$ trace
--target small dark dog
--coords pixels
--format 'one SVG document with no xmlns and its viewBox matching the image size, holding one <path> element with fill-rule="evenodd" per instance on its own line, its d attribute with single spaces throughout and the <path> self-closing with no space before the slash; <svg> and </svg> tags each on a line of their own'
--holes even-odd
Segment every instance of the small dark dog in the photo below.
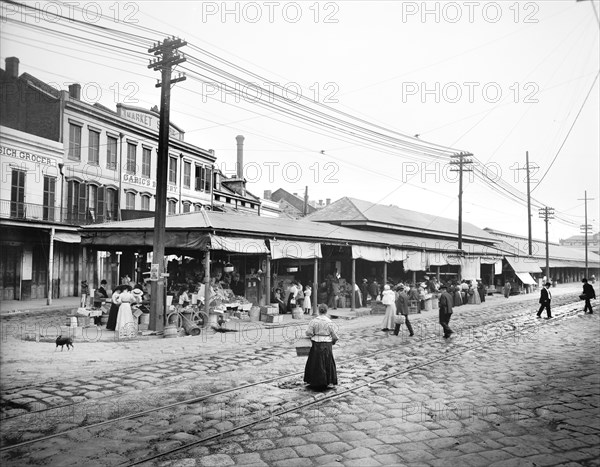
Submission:
<svg viewBox="0 0 600 467">
<path fill-rule="evenodd" d="M 69 352 L 70 348 L 74 348 L 73 344 L 73 340 L 69 337 L 64 337 L 61 335 L 59 335 L 56 340 L 56 348 L 58 348 L 58 346 L 61 346 L 61 352 L 62 350 L 63 352 L 65 344 L 67 347 L 67 349 Z"/>
</svg>

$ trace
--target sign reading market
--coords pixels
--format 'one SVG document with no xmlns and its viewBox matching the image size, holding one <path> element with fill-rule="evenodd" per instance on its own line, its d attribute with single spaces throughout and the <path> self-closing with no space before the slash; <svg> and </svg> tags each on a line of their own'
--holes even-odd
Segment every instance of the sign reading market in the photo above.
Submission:
<svg viewBox="0 0 600 467">
<path fill-rule="evenodd" d="M 159 131 L 160 123 L 160 116 L 158 112 L 153 110 L 148 110 L 141 108 L 123 105 L 124 104 L 117 104 L 117 111 L 118 115 L 128 120 L 132 121 L 157 132 Z M 169 129 L 169 137 L 181 141 L 183 141 L 184 132 L 175 125 L 171 123 Z"/>
</svg>

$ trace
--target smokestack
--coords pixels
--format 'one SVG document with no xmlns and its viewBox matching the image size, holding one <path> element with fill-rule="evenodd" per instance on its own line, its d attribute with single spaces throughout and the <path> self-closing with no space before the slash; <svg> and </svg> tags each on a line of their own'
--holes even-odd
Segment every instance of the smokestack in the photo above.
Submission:
<svg viewBox="0 0 600 467">
<path fill-rule="evenodd" d="M 272 192 L 271 190 L 264 190 L 264 199 L 271 200 Z"/>
<path fill-rule="evenodd" d="M 5 60 L 6 67 L 6 71 L 9 77 L 12 78 L 18 78 L 19 74 L 19 59 L 16 57 L 7 57 Z"/>
<path fill-rule="evenodd" d="M 243 179 L 243 148 L 244 136 L 240 135 L 238 135 L 237 137 L 236 135 L 237 147 L 237 177 L 241 179 L 242 177 Z"/>
<path fill-rule="evenodd" d="M 70 97 L 74 98 L 72 99 L 80 100 L 81 89 L 81 85 L 78 83 L 74 83 L 70 85 L 69 86 L 69 91 Z"/>
</svg>

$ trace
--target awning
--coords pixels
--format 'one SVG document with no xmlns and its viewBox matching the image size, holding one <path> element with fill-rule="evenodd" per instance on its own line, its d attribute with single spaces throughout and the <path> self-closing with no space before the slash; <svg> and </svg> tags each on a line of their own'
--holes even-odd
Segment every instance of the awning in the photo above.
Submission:
<svg viewBox="0 0 600 467">
<path fill-rule="evenodd" d="M 537 283 L 529 273 L 523 273 L 517 272 L 516 275 L 523 283 L 523 284 L 534 285 Z"/>
<path fill-rule="evenodd" d="M 427 264 L 430 266 L 443 266 L 448 264 L 447 253 L 443 252 L 431 252 L 427 253 Z"/>
<path fill-rule="evenodd" d="M 284 258 L 303 259 L 318 258 L 322 258 L 321 249 L 321 244 L 319 243 L 298 241 L 270 240 L 269 242 L 272 260 Z"/>
<path fill-rule="evenodd" d="M 216 250 L 222 250 L 235 253 L 256 254 L 267 254 L 269 251 L 263 239 L 255 239 L 243 237 L 228 237 L 216 235 L 210 235 L 211 249 Z"/>
<path fill-rule="evenodd" d="M 55 232 L 54 237 L 54 241 L 56 241 L 66 243 L 81 243 L 81 237 L 79 233 L 65 232 Z"/>
<path fill-rule="evenodd" d="M 505 258 L 510 267 L 515 271 L 515 273 L 521 272 L 532 273 L 537 273 L 541 272 L 538 262 L 535 258 L 525 256 L 521 257 L 511 257 L 505 256 Z"/>
<path fill-rule="evenodd" d="M 426 263 L 427 259 L 426 255 L 420 251 L 409 251 L 406 259 L 403 264 L 405 271 L 423 271 L 427 270 L 427 265 Z"/>
<path fill-rule="evenodd" d="M 368 261 L 377 262 L 384 262 L 388 260 L 387 248 L 378 247 L 372 246 L 356 245 L 352 245 L 352 258 L 357 259 L 363 259 Z"/>
<path fill-rule="evenodd" d="M 82 230 L 82 244 L 100 247 L 153 247 L 153 231 L 92 231 Z M 187 249 L 194 250 L 206 250 L 210 240 L 209 235 L 200 232 L 190 231 L 167 231 L 165 234 L 165 248 Z"/>
</svg>

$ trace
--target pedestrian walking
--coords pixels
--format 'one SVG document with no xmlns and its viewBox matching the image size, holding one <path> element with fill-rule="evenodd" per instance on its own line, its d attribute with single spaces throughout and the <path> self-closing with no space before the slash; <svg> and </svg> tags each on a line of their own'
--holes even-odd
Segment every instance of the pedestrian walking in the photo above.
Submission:
<svg viewBox="0 0 600 467">
<path fill-rule="evenodd" d="M 411 324 L 409 320 L 409 298 L 406 292 L 407 288 L 406 289 L 403 285 L 399 285 L 396 301 L 396 314 L 404 317 L 404 322 L 409 332 L 410 337 L 414 336 L 414 332 Z M 393 334 L 397 336 L 399 335 L 401 324 L 397 322 L 395 325 Z"/>
<path fill-rule="evenodd" d="M 382 324 L 382 331 L 389 331 L 395 328 L 396 310 L 395 302 L 396 298 L 395 292 L 391 290 L 389 285 L 385 284 L 382 296 L 382 303 L 386 306 L 386 310 Z"/>
<path fill-rule="evenodd" d="M 323 389 L 337 385 L 337 371 L 335 361 L 333 355 L 332 348 L 338 340 L 338 336 L 333 323 L 327 315 L 328 307 L 324 304 L 320 304 L 318 308 L 318 315 L 309 322 L 306 336 L 310 338 L 312 343 L 308 358 L 305 366 L 304 377 L 304 382 L 317 389 Z"/>
<path fill-rule="evenodd" d="M 511 282 L 506 281 L 504 286 L 503 289 L 504 296 L 508 299 L 510 295 L 512 287 L 510 283 Z"/>
<path fill-rule="evenodd" d="M 379 286 L 376 280 L 372 280 L 374 281 L 368 286 L 369 296 L 370 294 L 372 304 L 374 304 L 377 299 L 378 299 L 379 291 Z"/>
<path fill-rule="evenodd" d="M 552 319 L 551 310 L 551 293 L 549 289 L 551 286 L 551 282 L 546 282 L 541 290 L 539 302 L 541 306 L 540 307 L 537 313 L 537 318 L 541 318 L 541 314 L 544 309 L 546 309 L 547 316 L 546 319 Z"/>
<path fill-rule="evenodd" d="M 448 338 L 454 333 L 449 326 L 450 319 L 453 312 L 453 297 L 448 293 L 446 285 L 441 285 L 440 290 L 441 294 L 439 300 L 439 322 L 443 329 L 444 333 L 444 338 Z"/>
<path fill-rule="evenodd" d="M 583 277 L 582 281 L 583 285 L 583 294 L 585 302 L 584 313 L 588 313 L 588 308 L 590 314 L 593 314 L 593 310 L 591 305 L 590 300 L 596 298 L 595 291 L 592 285 L 588 283 L 587 279 Z"/>
</svg>

